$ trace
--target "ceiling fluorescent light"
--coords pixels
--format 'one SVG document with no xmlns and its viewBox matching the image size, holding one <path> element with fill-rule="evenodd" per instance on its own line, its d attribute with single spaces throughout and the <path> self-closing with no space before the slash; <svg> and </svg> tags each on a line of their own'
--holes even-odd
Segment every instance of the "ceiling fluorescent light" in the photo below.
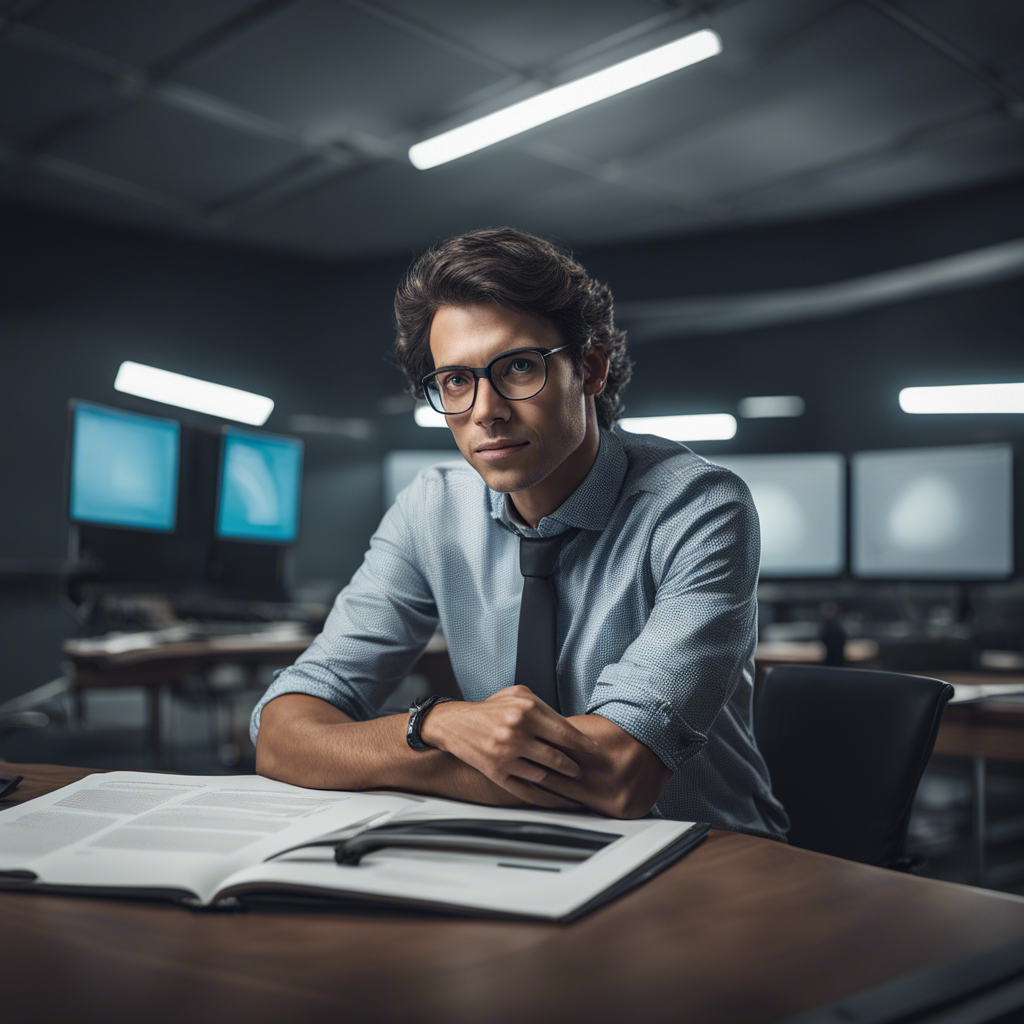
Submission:
<svg viewBox="0 0 1024 1024">
<path fill-rule="evenodd" d="M 800 396 L 758 396 L 745 398 L 738 402 L 738 411 L 741 417 L 751 418 L 798 417 L 805 411 L 805 402 Z"/>
<path fill-rule="evenodd" d="M 631 432 L 650 433 L 669 439 L 679 441 L 725 440 L 733 437 L 736 432 L 736 420 L 731 414 L 702 414 L 631 418 L 625 418 L 620 421 L 622 428 Z"/>
<path fill-rule="evenodd" d="M 272 399 L 229 387 L 125 360 L 121 365 L 114 383 L 115 389 L 121 392 L 199 412 L 256 426 L 264 425 L 275 405 Z"/>
<path fill-rule="evenodd" d="M 414 413 L 415 422 L 422 427 L 436 427 L 447 428 L 448 424 L 445 416 L 437 412 L 433 409 L 425 402 L 417 403 Z"/>
<path fill-rule="evenodd" d="M 701 30 L 577 80 L 558 86 L 412 146 L 408 158 L 417 169 L 424 170 L 464 156 L 599 101 L 651 81 L 718 54 L 722 48 L 720 37 L 712 30 Z"/>
<path fill-rule="evenodd" d="M 1024 414 L 1024 382 L 903 388 L 899 394 L 899 405 L 904 412 L 916 414 Z"/>
</svg>

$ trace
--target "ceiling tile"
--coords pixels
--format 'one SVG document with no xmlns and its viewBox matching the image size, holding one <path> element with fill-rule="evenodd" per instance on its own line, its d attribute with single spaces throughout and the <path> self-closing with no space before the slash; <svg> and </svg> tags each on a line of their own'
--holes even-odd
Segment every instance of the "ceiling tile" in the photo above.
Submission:
<svg viewBox="0 0 1024 1024">
<path fill-rule="evenodd" d="M 0 199 L 54 209 L 100 221 L 128 226 L 176 230 L 182 222 L 180 209 L 164 207 L 135 198 L 110 193 L 81 182 L 69 180 L 30 168 L 23 168 L 8 174 L 0 174 Z"/>
<path fill-rule="evenodd" d="M 54 124 L 89 107 L 111 91 L 113 82 L 96 73 L 82 69 L 54 55 L 21 45 L 7 35 L 0 35 L 0 142 L 15 147 L 24 145 Z"/>
<path fill-rule="evenodd" d="M 182 68 L 174 78 L 228 99 L 241 106 L 296 128 L 315 140 L 343 137 L 351 129 L 385 135 L 419 128 L 439 120 L 465 95 L 478 92 L 498 80 L 495 72 L 397 29 L 351 6 L 319 0 L 281 12 Z"/>
<path fill-rule="evenodd" d="M 682 23 L 650 35 L 644 48 L 654 47 L 707 24 L 721 34 L 724 49 L 719 55 L 531 131 L 529 138 L 551 143 L 601 164 L 629 158 L 652 148 L 659 148 L 756 102 L 775 79 L 786 76 L 762 65 L 776 47 L 819 20 L 828 19 L 838 6 L 837 0 L 750 0 L 726 6 L 699 22 Z"/>
<path fill-rule="evenodd" d="M 1024 4 L 1017 0 L 935 0 L 894 0 L 893 6 L 900 8 L 956 46 L 982 62 L 994 65 L 1012 65 L 1020 62 L 1024 41 Z"/>
<path fill-rule="evenodd" d="M 303 150 L 286 142 L 244 133 L 152 99 L 136 101 L 109 115 L 85 123 L 51 147 L 53 155 L 153 189 L 200 204 L 211 203 L 284 169 L 305 155 Z"/>
<path fill-rule="evenodd" d="M 182 3 L 140 2 L 136 0 L 49 0 L 40 5 L 26 21 L 34 27 L 112 57 L 137 65 L 148 64 L 222 23 L 253 4 L 253 0 L 204 0 L 200 3 Z"/>
<path fill-rule="evenodd" d="M 761 219 L 823 214 L 890 204 L 1024 174 L 1024 124 L 993 114 L 937 143 L 786 185 L 767 189 L 740 199 L 734 208 L 737 214 Z"/>
<path fill-rule="evenodd" d="M 525 144 L 553 145 L 559 149 L 601 164 L 617 161 L 680 137 L 735 110 L 746 98 L 745 85 L 711 59 L 562 117 L 527 133 L 522 138 Z"/>
<path fill-rule="evenodd" d="M 1000 97 L 943 53 L 880 12 L 886 5 L 842 0 L 469 0 L 234 0 L 157 4 L 122 0 L 48 0 L 35 6 L 28 25 L 0 33 L 0 147 L 18 148 L 110 95 L 117 83 L 74 63 L 76 46 L 136 65 L 155 61 L 237 16 L 244 27 L 181 69 L 182 90 L 170 85 L 82 121 L 35 164 L 0 166 L 0 195 L 102 218 L 327 257 L 407 253 L 463 229 L 506 223 L 580 245 L 726 227 L 758 219 L 828 215 L 1023 173 L 1020 136 L 1024 123 L 996 113 Z M 345 178 L 335 165 L 310 159 L 305 148 L 261 134 L 260 117 L 278 121 L 313 140 L 350 139 L 356 148 L 401 155 L 400 147 L 426 129 L 452 124 L 541 87 L 501 67 L 568 69 L 574 78 L 706 24 L 722 33 L 722 55 L 449 165 L 420 173 L 402 161 L 373 164 Z M 1024 91 L 1023 0 L 887 0 L 1000 72 L 1009 87 Z M 194 211 L 266 182 L 274 183 L 215 231 Z M 935 129 L 959 119 L 972 129 L 938 139 Z M 40 31 L 74 43 L 56 57 Z M 240 108 L 238 122 L 224 123 L 219 97 Z"/>
<path fill-rule="evenodd" d="M 788 54 L 750 86 L 755 101 L 739 114 L 721 118 L 711 127 L 636 163 L 635 171 L 641 179 L 666 188 L 677 188 L 681 196 L 715 198 L 872 151 L 922 127 L 988 108 L 994 95 L 979 81 L 927 45 L 865 8 L 848 8 L 822 31 Z"/>
<path fill-rule="evenodd" d="M 464 42 L 517 69 L 542 69 L 563 60 L 568 54 L 575 53 L 657 16 L 665 16 L 664 7 L 649 0 L 547 0 L 520 0 L 509 4 L 481 3 L 477 0 L 382 0 L 380 5 L 429 26 L 439 33 Z"/>
<path fill-rule="evenodd" d="M 1004 71 L 1001 76 L 1004 82 L 1022 96 L 1024 96 L 1024 64 L 1012 69 Z"/>
<path fill-rule="evenodd" d="M 525 221 L 534 225 L 539 232 L 571 246 L 647 236 L 655 224 L 664 232 L 666 223 L 677 229 L 681 223 L 698 223 L 699 216 L 664 201 L 611 184 L 595 180 L 575 180 L 548 192 L 525 192 L 517 204 Z"/>
<path fill-rule="evenodd" d="M 524 212 L 519 197 L 552 189 L 576 178 L 573 174 L 522 153 L 495 148 L 425 172 L 417 171 L 409 164 L 387 162 L 370 167 L 303 194 L 273 209 L 258 211 L 234 227 L 236 235 L 318 255 L 341 257 L 411 251 L 465 230 L 508 223 L 529 230 L 519 219 Z"/>
</svg>

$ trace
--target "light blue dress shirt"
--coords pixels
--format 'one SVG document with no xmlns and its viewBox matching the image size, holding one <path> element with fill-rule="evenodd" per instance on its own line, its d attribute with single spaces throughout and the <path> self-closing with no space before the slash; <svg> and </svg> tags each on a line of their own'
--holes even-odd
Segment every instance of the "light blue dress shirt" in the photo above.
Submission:
<svg viewBox="0 0 1024 1024">
<path fill-rule="evenodd" d="M 353 580 L 339 594 L 321 633 L 291 667 L 280 673 L 252 712 L 251 735 L 255 743 L 263 707 L 278 695 L 298 691 L 325 700 L 358 721 L 371 719 L 410 669 L 439 625 L 444 635 L 455 675 L 465 700 L 480 701 L 514 682 L 522 578 L 518 562 L 519 534 L 547 537 L 576 526 L 581 529 L 563 548 L 553 577 L 557 595 L 558 689 L 562 715 L 601 714 L 649 747 L 672 772 L 655 809 L 669 819 L 709 822 L 717 827 L 782 838 L 789 825 L 784 809 L 771 793 L 769 775 L 750 728 L 756 634 L 760 523 L 747 487 L 734 473 L 705 460 L 681 444 L 650 435 L 631 434 L 617 427 L 601 431 L 598 455 L 587 477 L 560 507 L 529 530 L 503 493 L 492 491 L 470 465 L 462 460 L 422 470 L 386 513 Z"/>
</svg>

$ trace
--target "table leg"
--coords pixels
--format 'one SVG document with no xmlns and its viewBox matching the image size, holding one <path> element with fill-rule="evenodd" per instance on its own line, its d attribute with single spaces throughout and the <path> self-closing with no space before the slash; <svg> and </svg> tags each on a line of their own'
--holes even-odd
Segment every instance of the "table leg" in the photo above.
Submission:
<svg viewBox="0 0 1024 1024">
<path fill-rule="evenodd" d="M 975 885 L 984 886 L 986 878 L 986 761 L 984 757 L 974 756 L 972 768 L 972 821 L 971 826 L 973 881 Z"/>
</svg>

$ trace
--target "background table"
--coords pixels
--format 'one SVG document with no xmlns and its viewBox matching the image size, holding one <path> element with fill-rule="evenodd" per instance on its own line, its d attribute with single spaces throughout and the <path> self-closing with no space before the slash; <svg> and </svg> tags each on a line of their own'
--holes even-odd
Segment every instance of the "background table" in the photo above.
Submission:
<svg viewBox="0 0 1024 1024">
<path fill-rule="evenodd" d="M 204 913 L 158 903 L 0 891 L 0 925 L 4 939 L 4 1009 L 12 1021 L 52 1020 L 66 1014 L 106 1021 L 290 1021 L 435 1021 L 498 1024 L 623 1021 L 763 1024 L 840 999 L 905 974 L 1024 938 L 1024 899 L 860 865 L 750 836 L 714 830 L 700 847 L 643 886 L 572 925 L 448 918 L 407 911 L 263 909 L 240 913 Z M 0 804 L 3 808 L 82 778 L 88 769 L 0 764 L 0 772 L 26 775 L 20 789 Z"/>
<path fill-rule="evenodd" d="M 971 844 L 973 868 L 972 882 L 983 886 L 987 879 L 986 849 L 988 844 L 986 784 L 988 759 L 1019 762 L 1024 761 L 1024 702 L 1014 698 L 1001 700 L 997 695 L 975 703 L 946 705 L 932 756 L 965 759 L 971 761 Z M 1024 681 L 1024 676 L 1014 673 L 959 673 L 943 671 L 929 674 L 955 685 L 988 686 L 1000 683 L 1006 686 L 1020 686 Z"/>
<path fill-rule="evenodd" d="M 166 767 L 164 738 L 160 712 L 163 693 L 180 689 L 189 677 L 198 676 L 205 680 L 209 670 L 225 664 L 239 665 L 246 669 L 251 680 L 255 679 L 257 670 L 267 667 L 285 667 L 292 664 L 308 647 L 313 639 L 312 635 L 289 638 L 279 638 L 253 634 L 150 644 L 122 651 L 108 652 L 77 640 L 69 640 L 63 645 L 64 669 L 77 715 L 81 719 L 81 697 L 88 690 L 127 687 L 138 687 L 146 693 L 148 726 L 151 748 L 156 751 L 162 767 Z M 461 696 L 442 637 L 434 636 L 412 670 L 427 677 L 433 692 L 457 698 Z M 210 699 L 223 698 L 224 693 L 207 686 L 205 692 Z"/>
<path fill-rule="evenodd" d="M 69 640 L 63 645 L 64 669 L 79 721 L 82 715 L 81 698 L 86 690 L 119 687 L 139 687 L 146 693 L 150 742 L 162 767 L 166 766 L 161 717 L 161 702 L 164 693 L 182 688 L 189 676 L 199 676 L 205 682 L 210 669 L 229 663 L 244 667 L 252 680 L 259 668 L 266 666 L 285 667 L 293 663 L 312 641 L 312 636 L 283 639 L 253 635 L 242 635 L 154 644 L 114 653 L 93 650 L 77 641 Z M 206 686 L 205 694 L 212 700 L 224 695 Z"/>
</svg>

